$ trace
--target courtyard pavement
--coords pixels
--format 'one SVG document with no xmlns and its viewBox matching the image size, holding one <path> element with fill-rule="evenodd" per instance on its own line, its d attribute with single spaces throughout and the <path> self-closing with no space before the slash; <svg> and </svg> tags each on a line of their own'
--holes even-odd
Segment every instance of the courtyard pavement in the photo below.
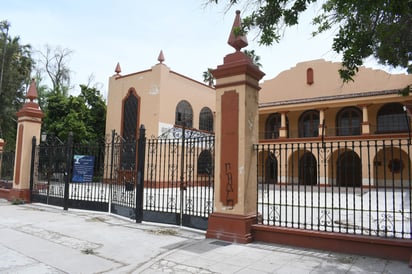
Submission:
<svg viewBox="0 0 412 274">
<path fill-rule="evenodd" d="M 249 273 L 404 273 L 412 273 L 407 262 L 395 261 L 352 255 L 255 242 L 250 244 L 237 244 L 206 238 L 204 232 L 185 228 L 148 223 L 137 224 L 130 220 L 104 213 L 75 210 L 64 211 L 60 208 L 37 204 L 13 205 L 6 201 L 0 199 L 0 273 Z"/>
</svg>

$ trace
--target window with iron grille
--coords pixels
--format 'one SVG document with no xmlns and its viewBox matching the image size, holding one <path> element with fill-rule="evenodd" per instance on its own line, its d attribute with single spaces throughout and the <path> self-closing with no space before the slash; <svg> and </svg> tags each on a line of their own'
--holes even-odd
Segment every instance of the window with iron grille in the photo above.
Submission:
<svg viewBox="0 0 412 274">
<path fill-rule="evenodd" d="M 388 103 L 381 107 L 382 108 L 378 111 L 377 118 L 377 129 L 378 133 L 402 132 L 408 132 L 408 124 L 409 120 L 405 114 L 402 104 L 398 103 Z"/>
<path fill-rule="evenodd" d="M 305 112 L 301 115 L 301 116 L 299 120 L 299 137 L 317 137 L 319 134 L 319 112 L 315 110 L 310 110 Z"/>
<path fill-rule="evenodd" d="M 265 129 L 265 139 L 275 139 L 279 138 L 279 131 L 281 127 L 281 115 L 278 113 L 271 113 L 266 120 Z M 288 129 L 288 119 L 286 116 L 286 126 Z"/>
<path fill-rule="evenodd" d="M 213 130 L 213 114 L 209 107 L 203 107 L 200 112 L 199 119 L 199 129 L 212 132 Z"/>
<path fill-rule="evenodd" d="M 348 107 L 343 109 L 338 113 L 337 118 L 337 135 L 339 136 L 343 136 L 360 135 L 361 133 L 361 120 L 362 114 L 360 110 L 354 107 Z"/>
<path fill-rule="evenodd" d="M 177 125 L 184 126 L 190 128 L 194 127 L 193 126 L 193 111 L 191 106 L 190 103 L 185 100 L 181 100 L 176 107 L 175 118 L 175 124 Z"/>
</svg>

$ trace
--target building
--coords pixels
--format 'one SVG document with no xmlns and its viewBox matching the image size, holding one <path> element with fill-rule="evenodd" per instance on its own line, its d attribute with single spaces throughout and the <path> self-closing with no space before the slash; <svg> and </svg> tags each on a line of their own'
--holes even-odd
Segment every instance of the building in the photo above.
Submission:
<svg viewBox="0 0 412 274">
<path fill-rule="evenodd" d="M 106 135 L 110 136 L 113 130 L 116 134 L 116 144 L 121 145 L 112 152 L 118 162 L 114 168 L 116 182 L 135 182 L 134 171 L 138 165 L 138 158 L 136 144 L 139 134 L 139 128 L 144 125 L 147 138 L 160 140 L 156 144 L 152 143 L 152 147 L 156 146 L 156 151 L 151 150 L 152 159 L 168 158 L 167 163 L 157 160 L 152 164 L 156 174 L 161 172 L 162 168 L 166 169 L 170 174 L 169 180 L 175 184 L 179 183 L 178 168 L 180 161 L 177 156 L 180 150 L 175 149 L 181 144 L 179 139 L 184 128 L 186 133 L 195 133 L 199 135 L 211 135 L 214 130 L 214 120 L 215 102 L 214 89 L 204 84 L 177 73 L 173 71 L 163 63 L 164 59 L 162 50 L 158 58 L 159 63 L 155 65 L 150 69 L 121 76 L 121 69 L 119 63 L 115 70 L 116 74 L 109 78 L 109 85 L 106 122 Z M 207 150 L 199 152 L 199 160 L 193 162 L 196 166 L 195 181 L 204 181 L 204 170 L 211 164 L 212 156 Z M 168 157 L 161 153 L 161 148 L 169 152 Z M 161 139 L 170 139 L 176 139 L 172 142 L 162 142 Z M 152 183 L 161 184 L 159 177 Z"/>
<path fill-rule="evenodd" d="M 399 93 L 412 84 L 412 75 L 398 74 L 390 74 L 383 71 L 362 67 L 354 78 L 354 82 L 344 83 L 337 72 L 342 64 L 320 60 L 298 63 L 295 67 L 281 73 L 274 78 L 262 83 L 259 95 L 259 133 L 260 143 L 270 143 L 278 145 L 271 155 L 260 155 L 260 163 L 266 166 L 260 174 L 261 178 L 277 183 L 314 185 L 319 184 L 339 186 L 355 186 L 368 185 L 377 186 L 389 181 L 396 186 L 406 185 L 409 169 L 405 167 L 412 164 L 405 141 L 410 143 L 410 107 L 412 100 L 411 95 L 403 96 Z M 373 163 L 373 168 L 364 162 L 368 160 Z"/>
<path fill-rule="evenodd" d="M 259 161 L 264 167 L 259 175 L 262 180 L 268 180 L 274 183 L 345 186 L 380 185 L 390 179 L 397 186 L 403 185 L 409 169 L 404 167 L 411 164 L 406 146 L 396 138 L 410 139 L 410 128 L 409 109 L 412 104 L 412 96 L 400 96 L 400 92 L 412 84 L 412 75 L 398 74 L 390 74 L 384 71 L 361 67 L 353 82 L 344 83 L 337 72 L 342 64 L 321 59 L 299 63 L 294 67 L 281 73 L 274 78 L 263 82 L 259 94 L 259 143 L 278 144 L 277 155 L 259 155 Z M 214 89 L 171 70 L 163 63 L 164 59 L 162 51 L 158 59 L 159 63 L 148 70 L 121 76 L 119 65 L 109 81 L 109 88 L 106 129 L 108 134 L 113 129 L 125 139 L 135 139 L 140 125 L 145 124 L 148 137 L 168 136 L 170 128 L 183 126 L 203 132 L 213 133 L 214 129 L 215 96 Z M 280 147 L 289 143 L 292 149 L 284 150 Z M 367 159 L 373 163 L 372 171 L 370 165 L 361 163 Z M 392 145 L 386 147 L 384 140 L 392 140 Z M 375 144 L 375 150 L 365 148 Z M 364 141 L 355 144 L 352 141 Z M 375 140 L 373 144 L 367 140 Z"/>
<path fill-rule="evenodd" d="M 170 129 L 175 125 L 182 126 L 207 132 L 213 132 L 213 117 L 215 102 L 214 93 L 214 89 L 204 84 L 189 78 L 173 71 L 163 63 L 164 59 L 162 51 L 158 58 L 159 63 L 155 65 L 150 69 L 125 75 L 121 75 L 120 65 L 117 65 L 114 75 L 109 79 L 109 85 L 107 111 L 106 130 L 109 135 L 113 129 L 125 139 L 136 139 L 140 125 L 144 125 L 146 129 L 146 133 L 148 137 L 159 137 Z"/>
</svg>

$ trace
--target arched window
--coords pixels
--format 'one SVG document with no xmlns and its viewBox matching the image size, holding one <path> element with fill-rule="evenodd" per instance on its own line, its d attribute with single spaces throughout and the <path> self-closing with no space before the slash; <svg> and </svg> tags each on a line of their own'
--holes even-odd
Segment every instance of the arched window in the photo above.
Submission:
<svg viewBox="0 0 412 274">
<path fill-rule="evenodd" d="M 337 135 L 339 136 L 343 136 L 360 135 L 361 133 L 361 124 L 362 114 L 360 110 L 354 107 L 343 108 L 338 114 L 337 117 Z"/>
<path fill-rule="evenodd" d="M 200 175 L 211 175 L 213 166 L 212 165 L 212 156 L 209 150 L 203 150 L 200 154 L 198 158 L 197 167 L 197 174 Z"/>
<path fill-rule="evenodd" d="M 127 96 L 123 101 L 123 116 L 122 123 L 123 121 L 122 132 L 122 137 L 126 140 L 136 140 L 137 128 L 138 128 L 139 100 L 135 91 L 132 87 Z"/>
<path fill-rule="evenodd" d="M 136 167 L 136 144 L 137 132 L 139 120 L 139 114 L 140 98 L 138 97 L 134 88 L 130 88 L 127 96 L 123 100 L 122 128 L 122 134 L 123 140 L 121 149 L 120 164 L 121 170 L 134 170 Z"/>
<path fill-rule="evenodd" d="M 317 137 L 319 134 L 319 112 L 315 110 L 309 110 L 311 111 L 307 111 L 302 114 L 299 120 L 299 137 Z"/>
<path fill-rule="evenodd" d="M 407 117 L 404 112 L 402 104 L 398 103 L 388 103 L 381 107 L 382 108 L 378 111 L 377 118 L 377 129 L 378 133 L 402 132 L 408 132 L 408 121 Z"/>
<path fill-rule="evenodd" d="M 202 130 L 209 131 L 213 131 L 213 114 L 209 107 L 203 107 L 200 112 L 199 119 L 199 129 Z"/>
<path fill-rule="evenodd" d="M 265 139 L 275 139 L 279 138 L 279 131 L 281 127 L 281 115 L 278 113 L 271 113 L 266 120 L 265 129 Z"/>
<path fill-rule="evenodd" d="M 191 105 L 187 101 L 183 100 L 181 101 L 180 101 L 176 107 L 175 118 L 175 124 L 177 125 L 184 126 L 190 128 L 194 127 L 193 126 L 193 113 Z"/>
</svg>

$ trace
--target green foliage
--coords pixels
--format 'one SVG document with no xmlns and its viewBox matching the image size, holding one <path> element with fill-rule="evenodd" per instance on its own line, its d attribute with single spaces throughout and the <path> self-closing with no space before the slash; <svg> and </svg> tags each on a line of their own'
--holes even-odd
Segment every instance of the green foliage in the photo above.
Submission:
<svg viewBox="0 0 412 274">
<path fill-rule="evenodd" d="M 261 68 L 262 66 L 262 64 L 260 62 L 260 56 L 256 55 L 255 51 L 253 50 L 244 50 L 243 52 L 252 59 L 252 61 L 257 67 Z"/>
<path fill-rule="evenodd" d="M 207 84 L 211 87 L 215 86 L 214 85 L 215 79 L 213 75 L 212 74 L 212 69 L 210 68 L 208 68 L 206 72 L 205 70 L 203 73 L 203 82 Z"/>
<path fill-rule="evenodd" d="M 384 0 L 325 0 L 322 6 L 322 12 L 312 20 L 317 29 L 312 35 L 321 33 L 334 27 L 338 30 L 335 36 L 332 46 L 333 50 L 343 55 L 342 67 L 339 72 L 341 77 L 344 81 L 351 81 L 366 57 L 373 56 L 382 64 L 397 67 L 407 68 L 410 74 L 412 70 L 412 0 L 398 0 L 394 1 Z M 259 29 L 259 40 L 262 45 L 271 45 L 275 42 L 279 42 L 284 28 L 298 24 L 299 20 L 299 15 L 317 0 L 269 0 L 265 1 L 237 0 L 225 0 L 230 5 L 247 3 L 252 10 L 251 14 L 242 20 L 242 31 L 236 31 L 243 34 L 253 29 Z M 208 0 L 212 3 L 218 3 L 218 0 Z"/>
<path fill-rule="evenodd" d="M 45 109 L 45 116 L 43 126 L 43 131 L 49 133 L 53 133 L 62 140 L 66 140 L 68 136 L 69 132 L 73 132 L 75 143 L 98 143 L 104 141 L 105 131 L 106 105 L 100 93 L 97 89 L 81 85 L 81 94 L 77 96 L 66 96 L 59 92 L 53 92 L 47 96 L 47 106 Z"/>
<path fill-rule="evenodd" d="M 14 205 L 18 205 L 25 204 L 25 200 L 20 198 L 14 198 L 11 200 L 11 204 Z"/>
<path fill-rule="evenodd" d="M 25 92 L 29 84 L 31 71 L 34 63 L 31 57 L 31 50 L 30 45 L 21 45 L 19 37 L 10 37 L 9 32 L 10 24 L 6 21 L 1 21 L 0 24 L 0 137 L 6 140 L 6 145 L 5 150 L 9 151 L 15 149 L 15 143 L 17 123 L 16 112 L 23 106 L 25 96 Z"/>
</svg>

